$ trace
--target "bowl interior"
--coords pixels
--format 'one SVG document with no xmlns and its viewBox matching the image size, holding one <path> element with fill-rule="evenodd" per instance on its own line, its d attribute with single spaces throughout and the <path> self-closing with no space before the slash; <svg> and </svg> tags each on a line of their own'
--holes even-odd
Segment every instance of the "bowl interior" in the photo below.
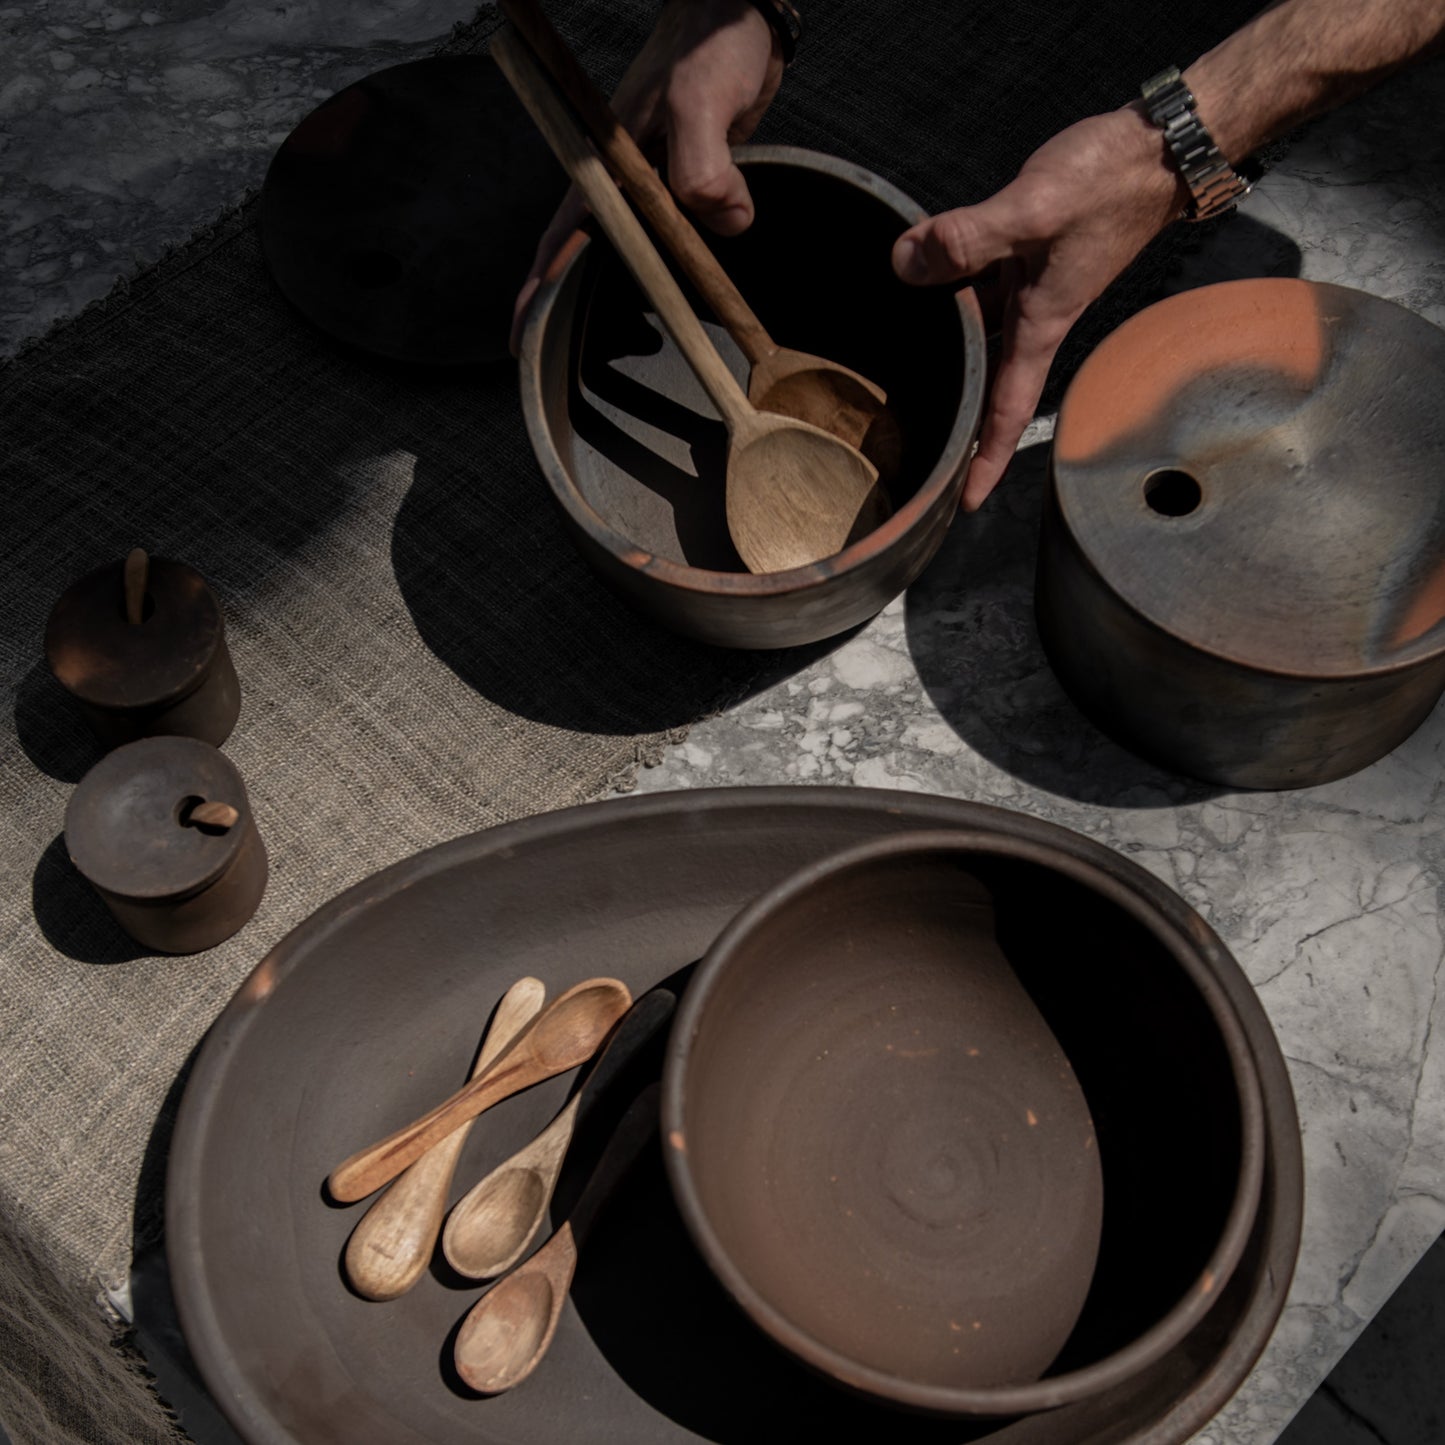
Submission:
<svg viewBox="0 0 1445 1445">
<path fill-rule="evenodd" d="M 970 1391 L 1088 1368 L 1135 1341 L 1195 1290 L 1226 1230 L 1241 1180 L 1242 1110 L 1233 1062 L 1209 1007 L 1168 947 L 1133 914 L 1074 878 L 1033 861 L 975 853 L 920 853 L 869 859 L 802 885 L 720 946 L 696 1009 L 679 1082 L 683 1207 L 721 1279 L 765 1328 L 811 1363 L 858 1387 L 931 1408 L 926 1391 Z M 1102 1232 L 1087 1166 L 1102 1164 Z M 1071 1102 L 1075 1077 L 1088 1111 Z"/>
<path fill-rule="evenodd" d="M 740 155 L 756 205 L 756 223 L 740 237 L 725 239 L 704 235 L 777 344 L 847 364 L 884 388 L 899 425 L 904 451 L 889 493 L 895 511 L 913 497 L 943 456 L 959 413 L 966 369 L 964 329 L 949 289 L 920 290 L 902 285 L 891 271 L 891 244 L 913 219 L 854 181 L 796 160 L 752 158 Z M 588 507 L 622 540 L 670 561 L 709 571 L 745 572 L 727 531 L 724 503 L 727 433 L 717 414 L 610 246 L 596 241 L 566 276 L 552 310 L 541 354 L 545 423 L 576 495 L 563 502 Z M 749 366 L 687 286 L 683 288 L 744 389 Z M 821 235 L 827 242 L 800 250 L 800 238 Z"/>
</svg>

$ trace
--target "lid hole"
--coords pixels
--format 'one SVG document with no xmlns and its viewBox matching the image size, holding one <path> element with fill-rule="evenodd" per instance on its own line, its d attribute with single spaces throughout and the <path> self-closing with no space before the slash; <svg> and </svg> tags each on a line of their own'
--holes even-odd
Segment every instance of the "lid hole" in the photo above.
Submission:
<svg viewBox="0 0 1445 1445">
<path fill-rule="evenodd" d="M 1193 476 L 1181 469 L 1167 468 L 1151 472 L 1144 480 L 1144 499 L 1151 509 L 1162 516 L 1181 517 L 1194 511 L 1202 500 L 1202 488 Z"/>
</svg>

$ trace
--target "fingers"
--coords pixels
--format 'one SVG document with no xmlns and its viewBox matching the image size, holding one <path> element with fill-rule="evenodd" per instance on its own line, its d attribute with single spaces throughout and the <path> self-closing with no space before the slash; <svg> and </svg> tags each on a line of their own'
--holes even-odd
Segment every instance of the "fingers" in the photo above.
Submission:
<svg viewBox="0 0 1445 1445">
<path fill-rule="evenodd" d="M 961 499 L 962 510 L 975 512 L 1003 477 L 1013 457 L 1022 435 L 1035 414 L 1054 356 L 1069 327 L 1034 323 L 1014 315 L 1006 322 L 1004 354 L 989 394 L 988 406 L 977 450 L 969 466 Z"/>
<path fill-rule="evenodd" d="M 754 205 L 741 171 L 733 162 L 727 137 L 732 117 L 723 115 L 712 106 L 698 106 L 695 101 L 690 105 L 669 105 L 668 148 L 668 182 L 679 203 L 716 232 L 726 236 L 737 235 L 751 225 L 754 218 Z"/>
<path fill-rule="evenodd" d="M 1017 236 L 1008 223 L 1007 201 L 1002 193 L 985 202 L 936 215 L 906 231 L 895 243 L 892 256 L 894 270 L 901 280 L 914 285 L 930 285 L 962 280 L 1014 254 Z"/>
<path fill-rule="evenodd" d="M 569 189 L 561 205 L 539 242 L 532 265 L 515 301 L 509 343 L 510 350 L 515 357 L 519 354 L 522 333 L 535 295 L 542 282 L 553 269 L 564 266 L 580 241 L 579 228 L 588 213 L 579 191 L 574 186 Z"/>
</svg>

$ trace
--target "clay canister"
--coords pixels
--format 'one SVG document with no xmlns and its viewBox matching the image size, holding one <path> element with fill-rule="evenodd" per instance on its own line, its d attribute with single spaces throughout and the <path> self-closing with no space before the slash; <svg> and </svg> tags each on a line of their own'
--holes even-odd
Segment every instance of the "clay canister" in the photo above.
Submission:
<svg viewBox="0 0 1445 1445">
<path fill-rule="evenodd" d="M 108 748 L 155 735 L 193 736 L 217 747 L 228 738 L 240 711 L 240 687 L 225 640 L 222 610 L 200 573 L 182 562 L 135 553 L 128 559 L 100 567 L 77 581 L 60 597 L 47 622 L 44 650 L 52 673 L 73 696 L 100 742 Z M 134 603 L 128 607 L 128 579 Z"/>
<path fill-rule="evenodd" d="M 194 738 L 162 737 L 137 740 L 110 753 L 85 774 L 66 811 L 65 838 L 71 860 L 92 885 L 122 928 L 140 943 L 158 952 L 181 954 L 207 949 L 236 933 L 253 914 L 264 892 L 268 873 L 267 857 L 238 771 L 218 750 Z"/>
</svg>

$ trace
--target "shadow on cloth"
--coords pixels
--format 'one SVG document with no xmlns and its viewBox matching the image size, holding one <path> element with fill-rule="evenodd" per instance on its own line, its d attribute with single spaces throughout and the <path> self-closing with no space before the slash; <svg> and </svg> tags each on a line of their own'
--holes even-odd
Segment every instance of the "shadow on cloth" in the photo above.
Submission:
<svg viewBox="0 0 1445 1445">
<path fill-rule="evenodd" d="M 90 885 L 70 861 L 63 832 L 55 837 L 39 858 L 32 880 L 32 903 L 35 919 L 46 939 L 57 951 L 79 962 L 96 965 L 112 965 L 145 957 L 150 952 L 130 938 L 120 927 Z"/>
<path fill-rule="evenodd" d="M 398 586 L 421 639 L 466 685 L 512 714 L 577 732 L 609 734 L 651 733 L 688 724 L 701 713 L 776 682 L 846 640 L 846 635 L 809 646 L 772 652 L 737 651 L 707 645 L 673 634 L 631 608 L 601 583 L 567 536 L 533 453 L 517 444 L 522 430 L 514 375 L 477 375 L 471 388 L 481 400 L 460 402 L 458 425 L 487 432 L 473 462 L 458 472 L 454 447 L 418 446 L 412 482 L 395 520 L 391 557 Z M 504 415 L 512 425 L 491 430 L 491 419 Z"/>
<path fill-rule="evenodd" d="M 105 752 L 89 729 L 78 708 L 44 662 L 40 660 L 27 672 L 16 690 L 14 716 L 17 738 L 21 748 L 36 767 L 58 781 L 76 784 Z"/>
</svg>

